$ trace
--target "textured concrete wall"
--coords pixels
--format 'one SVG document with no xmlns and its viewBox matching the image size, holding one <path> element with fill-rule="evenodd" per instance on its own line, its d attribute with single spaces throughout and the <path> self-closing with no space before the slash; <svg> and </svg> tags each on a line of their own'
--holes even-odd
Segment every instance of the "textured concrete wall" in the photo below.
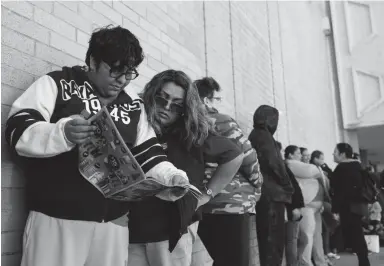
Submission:
<svg viewBox="0 0 384 266">
<path fill-rule="evenodd" d="M 1 4 L 2 20 L 2 95 L 1 100 L 2 120 L 2 264 L 11 266 L 19 264 L 21 249 L 21 238 L 26 215 L 24 196 L 25 181 L 17 167 L 12 163 L 4 142 L 3 126 L 11 104 L 37 77 L 66 65 L 83 64 L 88 40 L 93 29 L 109 24 L 122 25 L 137 35 L 143 45 L 146 57 L 139 69 L 140 77 L 129 86 L 139 91 L 154 74 L 168 68 L 182 69 L 195 79 L 207 74 L 216 78 L 223 88 L 222 95 L 224 99 L 219 108 L 234 117 L 248 134 L 252 128 L 252 116 L 255 109 L 262 104 L 275 105 L 282 113 L 277 137 L 284 145 L 295 144 L 321 149 L 325 152 L 328 160 L 336 139 L 335 109 L 332 103 L 326 41 L 321 29 L 321 19 L 325 14 L 323 2 L 180 2 L 90 2 L 86 1 L 66 2 L 2 2 Z M 255 226 L 253 221 L 250 231 L 251 265 L 258 265 Z M 196 261 L 203 261 L 209 264 L 210 258 L 199 241 L 194 248 Z M 199 262 L 195 265 L 204 265 Z"/>
</svg>

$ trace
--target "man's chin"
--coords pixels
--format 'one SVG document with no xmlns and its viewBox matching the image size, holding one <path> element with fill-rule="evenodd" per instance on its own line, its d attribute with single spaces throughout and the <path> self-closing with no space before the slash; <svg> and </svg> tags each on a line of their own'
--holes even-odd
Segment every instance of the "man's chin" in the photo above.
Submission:
<svg viewBox="0 0 384 266">
<path fill-rule="evenodd" d="M 118 95 L 122 90 L 109 90 L 108 93 L 109 98 L 110 97 L 114 97 Z"/>
</svg>

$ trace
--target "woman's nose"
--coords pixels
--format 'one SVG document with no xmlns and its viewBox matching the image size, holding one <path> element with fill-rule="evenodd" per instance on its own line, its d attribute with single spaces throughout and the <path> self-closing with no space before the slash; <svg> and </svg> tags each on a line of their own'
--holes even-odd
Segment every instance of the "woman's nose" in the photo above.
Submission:
<svg viewBox="0 0 384 266">
<path fill-rule="evenodd" d="M 169 110 L 170 110 L 171 104 L 172 104 L 171 101 L 167 101 L 165 105 L 164 104 L 164 109 Z"/>
</svg>

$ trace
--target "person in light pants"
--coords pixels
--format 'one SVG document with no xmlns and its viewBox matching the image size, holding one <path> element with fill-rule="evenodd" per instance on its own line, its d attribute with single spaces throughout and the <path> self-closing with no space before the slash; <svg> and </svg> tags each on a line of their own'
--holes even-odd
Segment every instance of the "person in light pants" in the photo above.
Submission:
<svg viewBox="0 0 384 266">
<path fill-rule="evenodd" d="M 136 266 L 186 266 L 191 265 L 192 259 L 192 253 L 193 245 L 197 237 L 198 221 L 188 227 L 188 233 L 184 234 L 180 239 L 177 244 L 174 250 L 170 253 L 168 249 L 169 245 L 169 240 L 164 241 L 147 243 L 139 244 L 131 244 L 129 247 L 129 265 Z"/>
<path fill-rule="evenodd" d="M 285 236 L 286 243 L 285 248 L 286 266 L 297 266 L 298 256 L 297 254 L 299 234 L 299 224 L 302 218 L 301 210 L 304 206 L 304 201 L 302 192 L 300 187 L 293 173 L 286 164 L 286 169 L 293 187 L 294 188 L 294 192 L 292 196 L 292 202 L 286 205 L 287 211 L 286 233 L 286 238 Z M 292 150 L 282 151 L 282 146 L 280 142 L 276 142 L 277 146 L 282 153 L 282 155 L 286 160 L 296 158 L 300 160 L 302 154 L 295 153 L 289 153 L 293 151 Z"/>
<path fill-rule="evenodd" d="M 147 200 L 132 204 L 129 216 L 130 242 L 129 257 L 129 266 L 144 265 L 152 266 L 163 265 L 177 265 L 190 266 L 191 262 L 193 242 L 195 238 L 196 221 L 201 220 L 201 212 L 199 207 L 207 203 L 229 183 L 241 165 L 243 157 L 242 150 L 235 142 L 217 134 L 213 134 L 213 124 L 208 118 L 199 98 L 198 93 L 190 78 L 183 71 L 169 69 L 155 75 L 144 88 L 143 98 L 150 123 L 155 129 L 163 149 L 172 163 L 187 173 L 190 183 L 197 187 L 203 194 L 198 200 L 188 193 L 176 202 L 167 202 L 154 197 Z M 210 181 L 204 185 L 205 167 L 206 162 L 217 166 Z M 175 249 L 172 247 L 177 243 Z"/>
<path fill-rule="evenodd" d="M 27 202 L 30 213 L 25 227 L 22 259 L 21 266 L 126 266 L 128 261 L 128 238 L 127 215 L 130 205 L 126 202 L 108 199 L 90 182 L 83 177 L 79 170 L 79 146 L 95 134 L 97 127 L 83 117 L 84 110 L 91 115 L 98 113 L 103 105 L 107 107 L 123 140 L 134 156 L 140 155 L 138 161 L 146 177 L 151 177 L 169 185 L 185 185 L 189 183 L 185 172 L 174 167 L 167 159 L 165 153 L 157 148 L 159 144 L 153 130 L 149 125 L 142 101 L 136 93 L 127 87 L 131 80 L 138 76 L 136 69 L 143 60 L 143 51 L 137 38 L 128 30 L 118 26 L 99 29 L 92 34 L 86 56 L 86 66 L 63 67 L 40 77 L 12 104 L 5 130 L 5 137 L 13 153 L 18 155 L 25 172 L 27 183 Z"/>
<path fill-rule="evenodd" d="M 295 176 L 302 190 L 305 208 L 300 209 L 303 217 L 299 225 L 298 258 L 298 265 L 303 266 L 312 266 L 312 256 L 317 266 L 328 266 L 324 255 L 321 231 L 322 233 L 322 220 L 321 213 L 323 209 L 323 205 L 324 199 L 327 195 L 323 179 L 322 172 L 315 165 L 304 163 L 299 160 L 300 149 L 297 146 L 291 145 L 286 148 L 286 153 L 297 155 L 285 161 L 289 168 Z"/>
<path fill-rule="evenodd" d="M 103 223 L 84 221 L 60 219 L 48 216 L 39 212 L 31 211 L 28 217 L 23 238 L 23 254 L 21 266 L 34 265 L 50 266 L 53 261 L 55 265 L 68 265 L 103 266 L 107 265 L 126 266 L 128 261 L 128 255 L 126 251 L 128 248 L 128 237 L 127 217 L 124 216 L 114 221 Z"/>
</svg>

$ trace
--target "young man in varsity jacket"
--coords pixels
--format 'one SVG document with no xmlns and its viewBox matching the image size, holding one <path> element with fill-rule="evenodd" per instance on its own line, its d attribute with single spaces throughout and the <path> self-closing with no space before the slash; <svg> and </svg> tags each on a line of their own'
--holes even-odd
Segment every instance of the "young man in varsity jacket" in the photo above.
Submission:
<svg viewBox="0 0 384 266">
<path fill-rule="evenodd" d="M 13 151 L 21 158 L 27 176 L 27 199 L 30 212 L 27 221 L 24 234 L 22 266 L 38 266 L 122 266 L 127 265 L 128 251 L 128 231 L 126 214 L 129 210 L 128 203 L 107 199 L 91 184 L 82 177 L 78 170 L 78 145 L 90 137 L 95 129 L 80 113 L 85 109 L 91 114 L 96 114 L 103 105 L 107 107 L 120 133 L 147 176 L 159 179 L 168 184 L 184 184 L 188 182 L 186 174 L 169 163 L 161 147 L 158 143 L 153 129 L 149 126 L 143 104 L 137 94 L 127 88 L 128 83 L 139 75 L 135 69 L 143 61 L 143 52 L 138 40 L 129 30 L 119 27 L 107 27 L 92 33 L 86 57 L 87 67 L 64 67 L 60 70 L 49 73 L 39 78 L 13 103 L 6 126 L 6 138 Z"/>
</svg>

